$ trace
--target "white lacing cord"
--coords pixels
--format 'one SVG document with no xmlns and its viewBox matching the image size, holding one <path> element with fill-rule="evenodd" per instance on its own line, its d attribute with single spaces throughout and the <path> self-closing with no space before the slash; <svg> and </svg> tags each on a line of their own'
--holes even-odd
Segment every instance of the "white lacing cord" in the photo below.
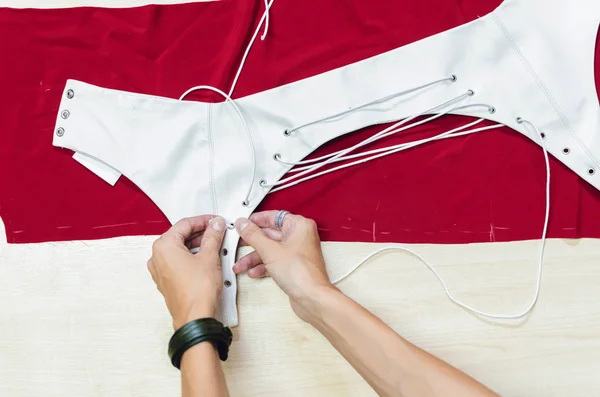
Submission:
<svg viewBox="0 0 600 397">
<path fill-rule="evenodd" d="M 375 100 L 363 104 L 329 116 L 319 119 L 291 128 L 285 130 L 284 133 L 287 137 L 293 132 L 306 127 L 316 124 L 332 120 L 357 111 L 373 105 L 388 101 L 395 98 L 405 95 L 445 82 L 455 82 L 457 79 L 455 75 L 451 75 L 450 77 L 444 78 L 403 91 Z"/>
<path fill-rule="evenodd" d="M 261 36 L 261 41 L 264 41 L 266 37 L 269 27 L 270 17 L 269 12 L 270 4 L 268 0 L 264 0 L 265 10 L 264 14 L 265 16 L 265 22 L 264 31 L 262 35 Z M 260 22 L 259 25 L 260 27 Z"/>
<path fill-rule="evenodd" d="M 258 34 L 263 23 L 266 21 L 264 32 L 260 39 L 265 40 L 269 25 L 269 10 L 275 0 L 265 0 L 265 10 L 253 35 L 245 51 L 235 76 L 228 94 L 216 87 L 205 85 L 201 85 L 190 88 L 180 96 L 179 101 L 183 100 L 186 96 L 195 91 L 200 90 L 209 90 L 217 93 L 224 97 L 234 108 L 242 121 L 250 146 L 252 158 L 252 176 L 248 191 L 242 204 L 246 206 L 250 205 L 249 200 L 256 178 L 256 170 L 257 166 L 255 145 L 253 138 L 246 121 L 240 109 L 231 98 L 249 52 Z"/>
<path fill-rule="evenodd" d="M 305 177 L 277 187 L 271 190 L 269 193 L 275 192 L 294 186 L 298 184 L 327 174 L 346 168 L 361 164 L 386 156 L 416 147 L 431 142 L 443 139 L 451 138 L 488 130 L 499 128 L 504 125 L 499 124 L 490 126 L 482 127 L 460 133 L 454 134 L 455 131 L 462 129 L 461 127 L 437 135 L 432 137 L 389 147 L 383 152 L 363 159 L 348 163 L 343 164 Z M 365 153 L 361 153 L 345 157 L 344 160 L 361 156 Z M 371 151 L 371 153 L 379 151 L 379 149 Z"/>
<path fill-rule="evenodd" d="M 525 310 L 516 314 L 494 314 L 484 312 L 462 302 L 455 298 L 442 278 L 432 265 L 427 262 L 422 256 L 410 249 L 396 246 L 386 247 L 377 250 L 366 257 L 345 274 L 332 281 L 334 285 L 339 283 L 348 277 L 353 273 L 362 265 L 375 256 L 383 252 L 394 250 L 406 252 L 411 254 L 418 258 L 434 275 L 442 285 L 447 296 L 451 301 L 466 310 L 475 314 L 485 317 L 495 319 L 518 319 L 523 317 L 530 313 L 538 301 L 541 284 L 541 280 L 543 264 L 543 258 L 549 219 L 550 203 L 550 168 L 548 154 L 542 135 L 537 127 L 533 123 L 518 117 L 517 122 L 521 124 L 526 124 L 532 127 L 539 138 L 544 156 L 546 168 L 546 198 L 545 215 L 540 246 L 538 268 L 535 291 L 532 300 Z"/>
<path fill-rule="evenodd" d="M 338 162 L 350 159 L 363 157 L 368 155 L 373 154 L 384 152 L 407 145 L 424 141 L 426 139 L 420 139 L 422 140 L 411 141 L 400 144 L 389 146 L 384 147 L 372 150 L 351 155 L 344 156 L 340 157 L 332 162 Z M 484 121 L 484 119 L 479 119 L 475 121 L 462 126 L 455 129 L 452 131 L 458 132 L 471 127 Z M 287 172 L 291 173 L 301 171 L 310 167 L 311 166 L 302 166 L 294 168 Z M 466 135 L 473 132 L 470 130 L 465 133 L 459 134 L 461 135 L 455 134 L 446 138 L 453 138 L 451 137 Z M 339 151 L 334 153 L 336 154 L 340 152 Z M 274 156 L 277 158 L 279 156 Z"/>
<path fill-rule="evenodd" d="M 249 205 L 249 198 L 256 179 L 256 165 L 257 165 L 255 148 L 254 141 L 251 134 L 245 119 L 241 111 L 234 101 L 231 98 L 231 97 L 219 89 L 215 87 L 209 86 L 195 86 L 186 91 L 178 100 L 182 100 L 188 95 L 192 92 L 198 90 L 209 90 L 217 93 L 224 97 L 228 103 L 232 105 L 238 114 L 243 124 L 244 131 L 245 131 L 250 145 L 252 158 L 252 172 L 251 183 L 243 203 L 245 206 Z"/>
<path fill-rule="evenodd" d="M 245 62 L 263 24 L 266 22 L 265 28 L 262 37 L 261 35 L 261 40 L 265 40 L 269 24 L 269 16 L 270 10 L 275 0 L 271 0 L 267 2 L 269 0 L 265 0 L 265 10 L 249 43 L 240 62 L 238 69 L 234 78 L 229 92 L 229 96 L 232 96 L 244 66 Z"/>
<path fill-rule="evenodd" d="M 420 125 L 438 118 L 460 108 L 453 108 L 436 114 L 426 119 L 424 119 L 401 129 L 395 129 L 395 128 L 424 115 L 434 113 L 439 109 L 449 105 L 471 95 L 469 90 L 468 92 L 425 111 L 400 120 L 394 124 L 388 127 L 384 130 L 360 142 L 365 144 L 374 142 L 378 140 L 413 127 Z M 339 151 L 311 159 L 296 161 L 297 162 L 284 160 L 279 153 L 275 154 L 274 159 L 277 161 L 287 165 L 297 166 L 298 165 L 313 164 L 344 153 L 349 149 L 344 149 Z M 475 104 L 477 106 L 487 106 L 489 105 Z M 493 109 L 491 106 L 489 109 Z"/>
<path fill-rule="evenodd" d="M 405 142 L 401 144 L 393 145 L 372 150 L 342 157 L 336 159 L 334 162 L 343 161 L 368 156 L 374 154 L 383 153 L 379 156 L 374 156 L 362 161 L 346 164 L 342 167 L 335 168 L 335 170 L 341 169 L 369 161 L 415 147 L 428 143 L 439 140 L 464 136 L 479 132 L 491 130 L 505 126 L 501 124 L 496 124 L 477 128 L 465 131 L 461 131 L 481 122 L 485 119 L 479 119 L 479 120 L 443 133 L 430 138 L 426 138 L 414 141 Z M 288 171 L 291 172 L 297 172 L 307 168 L 309 166 L 305 166 Z M 334 171 L 334 168 L 315 175 L 314 177 L 326 174 Z M 283 185 L 276 190 L 280 190 L 284 188 Z"/>
<path fill-rule="evenodd" d="M 423 115 L 431 113 L 435 110 L 451 104 L 474 94 L 470 89 L 467 93 L 461 95 L 425 111 L 414 115 L 400 121 L 390 126 L 370 137 L 350 147 L 338 152 L 336 155 L 332 156 L 320 163 L 314 165 L 310 168 L 292 175 L 292 176 L 278 181 L 272 184 L 268 184 L 263 180 L 260 184 L 264 187 L 272 187 L 286 185 L 293 180 L 310 173 L 334 161 L 338 158 L 354 150 L 370 143 L 389 133 L 397 127 Z M 440 117 L 456 109 L 462 109 L 466 107 L 458 108 L 453 108 L 439 113 L 404 127 L 400 128 L 397 132 L 423 124 Z M 475 106 L 485 106 L 489 108 L 488 105 L 474 104 L 465 107 Z M 273 157 L 277 160 L 277 155 Z"/>
</svg>

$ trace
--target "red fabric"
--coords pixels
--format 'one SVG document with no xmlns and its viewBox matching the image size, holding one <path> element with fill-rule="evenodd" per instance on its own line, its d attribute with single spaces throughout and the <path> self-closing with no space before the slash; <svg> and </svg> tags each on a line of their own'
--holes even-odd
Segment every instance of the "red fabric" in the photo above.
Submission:
<svg viewBox="0 0 600 397">
<path fill-rule="evenodd" d="M 218 2 L 120 9 L 82 8 L 54 10 L 28 10 L 0 9 L 0 86 L 4 92 L 0 99 L 1 138 L 0 153 L 0 214 L 6 226 L 9 243 L 101 238 L 125 235 L 162 233 L 169 225 L 164 216 L 140 190 L 123 177 L 113 188 L 72 159 L 71 152 L 52 147 L 53 128 L 62 90 L 68 77 L 107 87 L 176 98 L 192 85 L 207 84 L 228 89 L 242 54 L 262 12 L 262 0 Z M 544 187 L 544 164 L 541 149 L 509 128 L 435 143 L 317 179 L 269 196 L 259 209 L 286 209 L 317 219 L 324 240 L 452 243 L 513 240 L 539 238 L 543 219 Z M 234 96 L 248 95 L 372 56 L 465 23 L 492 10 L 500 0 L 433 0 L 425 1 L 349 0 L 342 3 L 336 0 L 275 1 L 267 40 L 255 43 Z M 554 237 L 600 237 L 600 193 L 552 158 L 552 208 L 549 236 Z M 398 138 L 390 139 L 382 144 L 433 134 L 465 120 L 458 117 L 449 117 Z M 320 149 L 319 154 L 347 146 L 377 131 L 376 127 L 342 137 Z M 221 101 L 218 97 L 207 94 L 195 98 Z M 600 80 L 600 68 L 596 67 L 596 85 Z"/>
</svg>

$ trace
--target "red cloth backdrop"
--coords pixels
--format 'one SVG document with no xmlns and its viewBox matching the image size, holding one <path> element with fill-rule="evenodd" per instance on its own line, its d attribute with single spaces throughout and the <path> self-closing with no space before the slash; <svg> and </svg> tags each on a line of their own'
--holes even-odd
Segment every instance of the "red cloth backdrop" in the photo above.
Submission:
<svg viewBox="0 0 600 397">
<path fill-rule="evenodd" d="M 123 177 L 113 188 L 72 159 L 71 152 L 52 147 L 53 127 L 65 80 L 71 78 L 106 87 L 175 98 L 192 85 L 207 84 L 228 89 L 242 54 L 262 12 L 262 0 L 218 2 L 144 7 L 129 9 L 80 8 L 50 10 L 24 9 L 0 9 L 0 120 L 0 211 L 10 243 L 102 238 L 126 235 L 163 233 L 169 223 L 148 197 Z M 322 177 L 268 197 L 259 209 L 285 209 L 317 219 L 323 240 L 352 241 L 457 243 L 540 238 L 543 216 L 545 163 L 540 148 L 512 130 L 503 129 L 466 137 L 446 140 Z M 312 0 L 303 1 L 275 0 L 267 40 L 255 42 L 234 96 L 251 94 L 367 58 L 459 25 L 490 12 L 500 0 L 430 0 L 426 1 L 348 0 Z M 600 194 L 553 158 L 550 237 L 600 237 Z M 447 117 L 438 122 L 381 143 L 388 144 L 441 132 L 445 128 L 465 121 L 458 117 Z M 319 154 L 347 146 L 382 128 L 374 127 L 342 137 L 320 149 Z M 205 94 L 196 99 L 220 101 L 219 97 Z M 596 67 L 596 85 L 600 80 L 600 69 Z M 596 66 L 599 58 L 596 46 Z"/>
</svg>

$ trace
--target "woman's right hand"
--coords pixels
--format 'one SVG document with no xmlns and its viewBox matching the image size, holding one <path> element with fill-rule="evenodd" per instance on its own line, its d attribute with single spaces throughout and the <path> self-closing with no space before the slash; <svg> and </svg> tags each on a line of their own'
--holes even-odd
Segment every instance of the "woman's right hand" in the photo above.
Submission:
<svg viewBox="0 0 600 397">
<path fill-rule="evenodd" d="M 236 275 L 247 271 L 250 278 L 259 278 L 271 276 L 279 287 L 289 296 L 292 307 L 297 315 L 307 322 L 306 304 L 312 301 L 324 290 L 334 288 L 329 279 L 326 270 L 316 223 L 311 219 L 305 218 L 299 215 L 288 214 L 284 217 L 281 230 L 276 230 L 275 219 L 279 211 L 266 211 L 253 214 L 249 219 L 241 218 L 236 221 L 236 227 L 243 241 L 256 250 L 241 258 L 233 268 Z"/>
</svg>

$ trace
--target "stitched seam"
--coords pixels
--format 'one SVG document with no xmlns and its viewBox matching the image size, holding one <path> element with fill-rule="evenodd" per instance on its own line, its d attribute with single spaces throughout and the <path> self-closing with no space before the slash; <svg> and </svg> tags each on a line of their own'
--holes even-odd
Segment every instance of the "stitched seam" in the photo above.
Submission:
<svg viewBox="0 0 600 397">
<path fill-rule="evenodd" d="M 600 166 L 600 162 L 588 148 L 584 143 L 579 140 L 574 131 L 572 126 L 569 121 L 564 112 L 544 82 L 534 70 L 527 59 L 520 50 L 511 34 L 501 21 L 495 14 L 491 14 L 492 18 L 500 28 L 511 46 L 518 56 L 520 60 L 535 80 L 548 99 L 563 123 L 571 137 L 577 142 L 584 151 L 593 161 L 598 166 Z"/>
<path fill-rule="evenodd" d="M 215 160 L 214 152 L 215 152 L 213 135 L 212 130 L 212 126 L 213 104 L 209 102 L 207 109 L 207 126 L 208 132 L 209 154 L 209 186 L 211 193 L 213 214 L 218 214 L 218 210 L 216 190 L 214 170 L 214 158 Z"/>
</svg>

